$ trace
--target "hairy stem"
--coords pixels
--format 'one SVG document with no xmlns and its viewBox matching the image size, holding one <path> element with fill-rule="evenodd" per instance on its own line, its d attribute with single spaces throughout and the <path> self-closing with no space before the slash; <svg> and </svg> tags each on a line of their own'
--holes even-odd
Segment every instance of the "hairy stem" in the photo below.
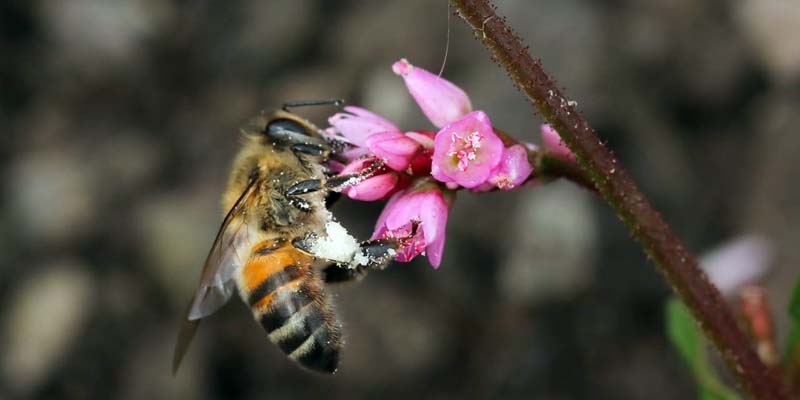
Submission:
<svg viewBox="0 0 800 400">
<path fill-rule="evenodd" d="M 760 399 L 788 399 L 788 393 L 779 378 L 760 361 L 747 338 L 738 327 L 735 319 L 718 292 L 698 266 L 697 262 L 650 204 L 602 141 L 541 66 L 541 61 L 532 59 L 528 49 L 506 23 L 504 18 L 496 15 L 494 6 L 486 0 L 451 0 L 459 15 L 473 28 L 475 36 L 491 51 L 493 60 L 505 67 L 511 78 L 553 127 L 576 156 L 601 196 L 611 205 L 650 258 L 654 260 L 671 285 L 691 311 L 694 317 L 722 354 L 730 370 L 753 397 Z"/>
</svg>

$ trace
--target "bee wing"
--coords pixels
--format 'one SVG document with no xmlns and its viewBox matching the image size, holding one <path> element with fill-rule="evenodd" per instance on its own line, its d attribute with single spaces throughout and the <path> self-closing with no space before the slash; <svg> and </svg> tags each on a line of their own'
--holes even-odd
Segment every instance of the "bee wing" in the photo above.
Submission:
<svg viewBox="0 0 800 400">
<path fill-rule="evenodd" d="M 234 274 L 243 264 L 244 258 L 239 254 L 239 250 L 251 240 L 253 231 L 244 213 L 237 213 L 230 218 L 227 224 L 224 223 L 210 252 L 204 267 L 200 282 L 187 315 L 187 320 L 198 320 L 211 314 L 223 306 L 236 290 Z"/>
<path fill-rule="evenodd" d="M 192 340 L 201 319 L 213 313 L 226 303 L 233 294 L 236 288 L 234 277 L 235 272 L 243 265 L 243 258 L 238 255 L 238 249 L 249 243 L 255 230 L 248 220 L 247 205 L 252 200 L 257 181 L 253 180 L 248 185 L 229 211 L 223 221 L 204 265 L 200 283 L 189 306 L 180 328 L 173 361 L 173 375 L 176 372 Z"/>
</svg>

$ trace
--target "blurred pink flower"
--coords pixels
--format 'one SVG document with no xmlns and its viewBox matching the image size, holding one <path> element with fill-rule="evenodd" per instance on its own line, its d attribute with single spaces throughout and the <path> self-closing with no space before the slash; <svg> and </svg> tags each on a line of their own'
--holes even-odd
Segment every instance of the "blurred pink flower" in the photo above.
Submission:
<svg viewBox="0 0 800 400">
<path fill-rule="evenodd" d="M 771 242 L 767 238 L 757 235 L 744 235 L 731 240 L 712 250 L 703 254 L 700 260 L 701 267 L 706 273 L 712 283 L 717 286 L 721 293 L 726 296 L 734 296 L 742 286 L 756 281 L 768 271 L 773 257 Z"/>
<path fill-rule="evenodd" d="M 504 150 L 503 143 L 494 132 L 488 116 L 483 111 L 474 111 L 460 119 L 445 126 L 436 134 L 432 162 L 431 173 L 435 179 L 447 183 L 455 183 L 467 188 L 473 188 L 485 182 L 490 176 L 493 170 L 501 161 Z"/>
<path fill-rule="evenodd" d="M 470 99 L 462 89 L 445 79 L 426 70 L 412 65 L 404 58 L 392 65 L 393 72 L 403 78 L 408 90 L 423 112 L 435 127 L 440 128 L 463 117 L 472 110 Z"/>
<path fill-rule="evenodd" d="M 380 171 L 363 180 L 342 190 L 343 193 L 352 199 L 366 201 L 374 201 L 384 198 L 397 188 L 400 180 L 398 175 L 392 171 Z M 377 160 L 373 158 L 362 158 L 351 162 L 344 167 L 339 174 L 343 175 L 357 173 L 368 167 Z"/>
<path fill-rule="evenodd" d="M 448 214 L 448 207 L 441 190 L 435 185 L 425 185 L 424 188 L 410 188 L 393 195 L 378 218 L 372 238 L 407 238 L 403 247 L 399 249 L 395 258 L 398 262 L 406 262 L 425 252 L 432 266 L 437 269 L 440 264 L 445 240 L 445 233 Z M 415 233 L 410 237 L 415 223 L 419 224 Z"/>
<path fill-rule="evenodd" d="M 549 124 L 541 124 L 540 131 L 544 146 L 547 150 L 556 155 L 571 161 L 575 161 L 576 157 L 563 141 L 555 129 Z"/>
</svg>

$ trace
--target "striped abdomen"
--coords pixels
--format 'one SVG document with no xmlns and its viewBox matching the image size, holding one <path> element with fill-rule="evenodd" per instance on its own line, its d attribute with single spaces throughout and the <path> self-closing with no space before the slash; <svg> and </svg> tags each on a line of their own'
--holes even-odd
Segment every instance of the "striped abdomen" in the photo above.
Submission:
<svg viewBox="0 0 800 400">
<path fill-rule="evenodd" d="M 287 240 L 265 240 L 253 246 L 250 258 L 241 270 L 239 282 L 240 295 L 250 306 L 255 318 L 267 332 L 271 341 L 276 344 L 291 358 L 308 368 L 318 371 L 332 373 L 336 371 L 342 342 L 338 323 L 323 289 L 319 272 L 312 267 L 313 258 L 293 247 Z"/>
</svg>

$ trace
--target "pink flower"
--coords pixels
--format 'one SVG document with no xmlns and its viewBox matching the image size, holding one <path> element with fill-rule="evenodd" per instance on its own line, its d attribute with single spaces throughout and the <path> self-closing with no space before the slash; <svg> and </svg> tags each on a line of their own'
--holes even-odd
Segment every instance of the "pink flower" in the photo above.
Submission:
<svg viewBox="0 0 800 400">
<path fill-rule="evenodd" d="M 556 155 L 571 161 L 575 161 L 576 157 L 563 141 L 555 129 L 554 130 L 550 124 L 541 124 L 540 131 L 544 146 L 547 150 Z"/>
<path fill-rule="evenodd" d="M 431 173 L 435 179 L 447 183 L 454 183 L 467 188 L 473 188 L 485 182 L 490 176 L 493 170 L 501 161 L 504 149 L 502 141 L 494 132 L 488 116 L 483 111 L 475 111 L 444 127 L 437 133 L 435 140 L 432 161 Z"/>
<path fill-rule="evenodd" d="M 425 149 L 431 149 L 434 147 L 434 143 L 435 133 L 428 131 L 421 130 L 415 131 L 406 132 L 406 136 L 410 137 L 416 141 Z"/>
<path fill-rule="evenodd" d="M 355 200 L 370 201 L 378 200 L 384 198 L 397 188 L 400 180 L 398 175 L 391 171 L 378 171 L 378 172 L 363 180 L 342 190 L 342 193 Z M 351 174 L 360 172 L 376 161 L 374 158 L 363 158 L 351 162 L 339 173 L 342 175 Z"/>
<path fill-rule="evenodd" d="M 336 132 L 340 133 L 344 137 L 348 143 L 361 147 L 365 147 L 367 138 L 375 133 L 388 132 L 400 132 L 400 129 L 389 121 L 380 116 L 360 107 L 352 106 L 346 106 L 343 113 L 337 113 L 329 118 L 329 122 Z"/>
<path fill-rule="evenodd" d="M 445 240 L 445 232 L 448 213 L 448 207 L 441 190 L 435 185 L 425 185 L 421 190 L 419 186 L 399 192 L 392 196 L 379 217 L 372 238 L 406 238 L 395 259 L 401 262 L 406 262 L 425 252 L 432 266 L 437 269 L 440 264 Z M 414 222 L 418 224 L 416 231 L 411 238 Z"/>
<path fill-rule="evenodd" d="M 447 80 L 421 68 L 413 66 L 404 58 L 392 65 L 393 72 L 402 77 L 410 93 L 429 120 L 438 128 L 461 118 L 470 112 L 472 108 L 469 98 L 463 90 Z"/>
<path fill-rule="evenodd" d="M 521 145 L 515 145 L 505 149 L 504 153 L 501 161 L 492 173 L 488 181 L 501 190 L 510 190 L 517 187 L 526 181 L 533 171 L 533 168 L 528 160 L 528 154 L 525 148 Z"/>
<path fill-rule="evenodd" d="M 407 136 L 401 132 L 393 131 L 371 134 L 366 140 L 366 146 L 375 156 L 383 160 L 388 167 L 397 171 L 403 171 L 407 169 L 411 161 L 420 149 L 421 145 L 415 140 Z"/>
<path fill-rule="evenodd" d="M 726 296 L 734 296 L 740 288 L 749 283 L 755 282 L 769 271 L 771 262 L 774 256 L 772 245 L 768 238 L 754 234 L 750 234 L 737 237 L 702 255 L 700 262 L 701 267 L 706 273 L 713 284 L 717 286 L 721 293 Z"/>
</svg>

